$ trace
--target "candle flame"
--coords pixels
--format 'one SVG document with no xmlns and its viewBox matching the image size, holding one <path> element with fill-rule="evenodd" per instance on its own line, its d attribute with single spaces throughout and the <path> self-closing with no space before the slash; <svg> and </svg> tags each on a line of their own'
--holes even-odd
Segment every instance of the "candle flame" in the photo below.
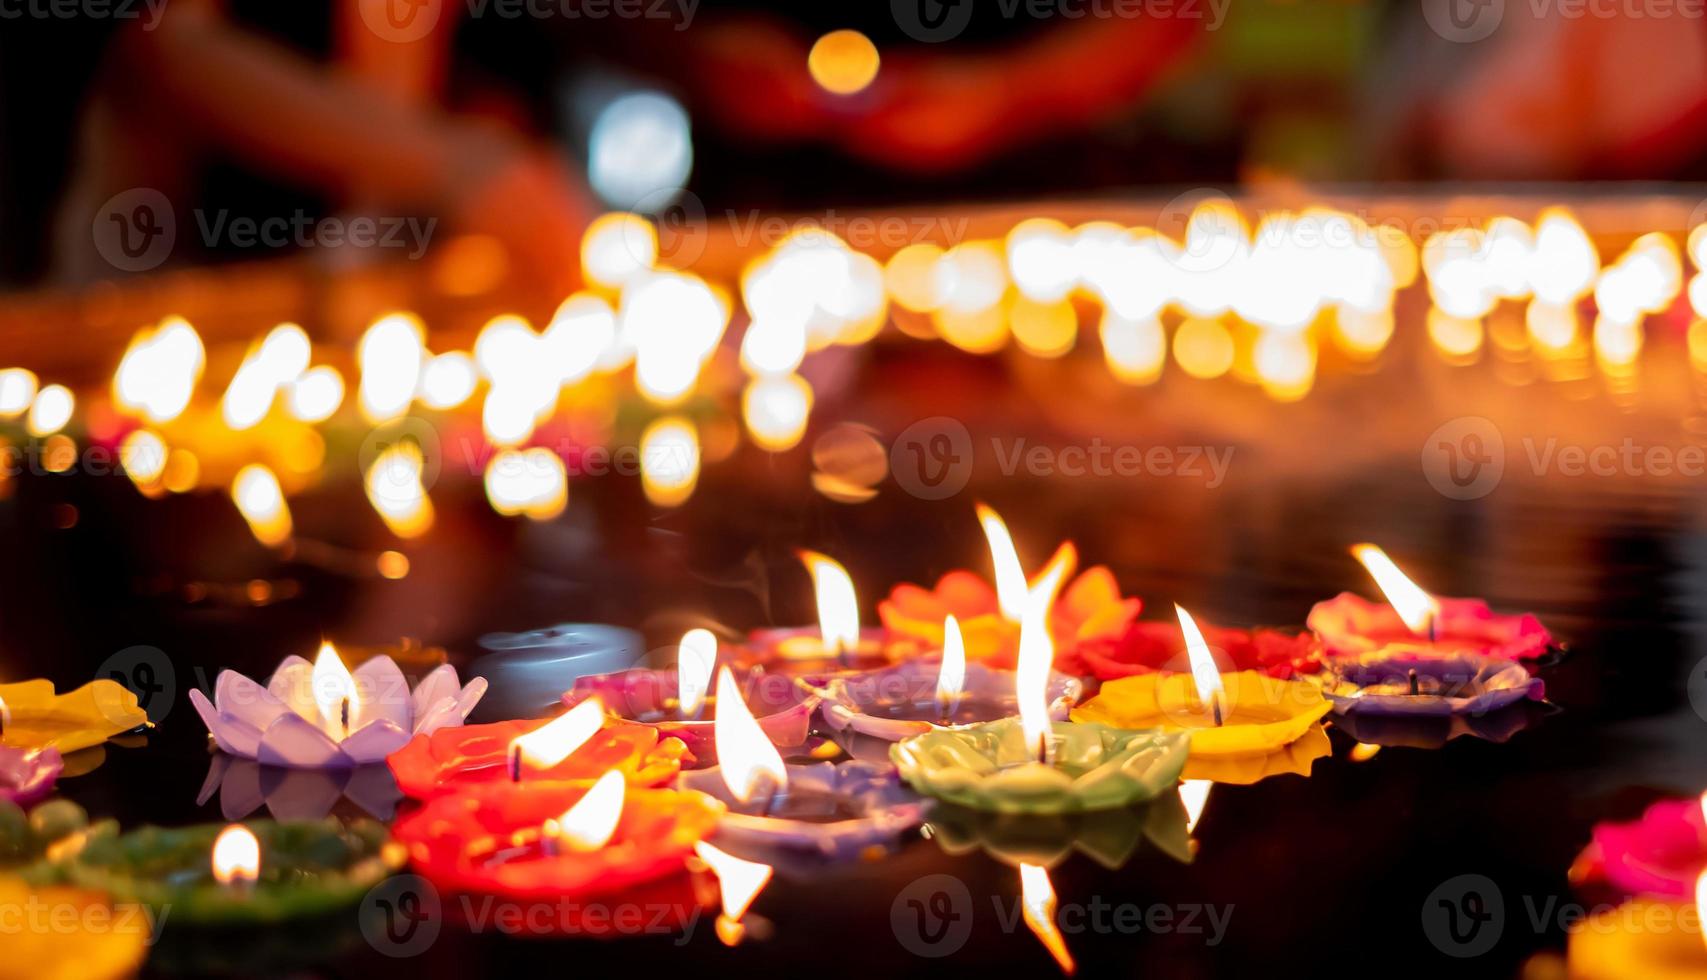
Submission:
<svg viewBox="0 0 1707 980">
<path fill-rule="evenodd" d="M 418 317 L 410 313 L 393 313 L 376 320 L 365 332 L 358 344 L 357 357 L 359 368 L 358 403 L 362 416 L 372 423 L 378 424 L 403 415 L 415 395 L 425 356 L 424 327 Z"/>
<path fill-rule="evenodd" d="M 1028 753 L 1032 757 L 1041 757 L 1046 750 L 1045 740 L 1051 724 L 1047 701 L 1047 687 L 1054 654 L 1053 644 L 1048 629 L 1049 612 L 1068 567 L 1063 555 L 1058 554 L 1028 593 L 1022 617 L 1015 681 L 1021 727 Z"/>
<path fill-rule="evenodd" d="M 777 793 L 787 785 L 786 769 L 779 753 L 747 707 L 730 669 L 724 666 L 718 671 L 717 688 L 718 707 L 713 723 L 714 740 L 722 778 L 732 794 L 742 803 L 748 802 L 768 783 L 766 792 Z"/>
<path fill-rule="evenodd" d="M 614 834 L 622 815 L 626 786 L 625 776 L 617 770 L 610 770 L 600 777 L 582 798 L 556 818 L 545 823 L 543 830 L 547 837 L 576 851 L 593 851 L 605 845 Z"/>
<path fill-rule="evenodd" d="M 1179 795 L 1187 814 L 1186 831 L 1189 835 L 1194 830 L 1200 819 L 1206 805 L 1213 782 L 1209 780 L 1183 780 L 1178 788 Z"/>
<path fill-rule="evenodd" d="M 722 916 L 732 920 L 740 919 L 772 876 L 773 868 L 768 865 L 735 857 L 705 842 L 695 843 L 695 852 L 711 869 L 718 879 L 722 906 Z"/>
<path fill-rule="evenodd" d="M 1187 611 L 1176 603 L 1176 610 L 1186 644 L 1194 684 L 1200 702 L 1219 719 L 1224 719 L 1226 711 L 1226 696 L 1220 673 L 1209 647 L 1196 623 Z"/>
<path fill-rule="evenodd" d="M 535 769 L 548 769 L 558 764 L 591 739 L 604 724 L 604 712 L 602 703 L 595 697 L 582 702 L 541 727 L 514 739 L 511 744 L 511 751 L 518 763 L 524 762 Z"/>
<path fill-rule="evenodd" d="M 1695 901 L 1698 920 L 1707 919 L 1707 871 L 1703 871 L 1697 879 L 1695 891 Z M 1703 930 L 1703 940 L 1707 943 L 1707 930 Z"/>
<path fill-rule="evenodd" d="M 837 656 L 857 649 L 860 636 L 860 628 L 857 598 L 851 579 L 843 566 L 827 556 L 813 551 L 802 550 L 798 554 L 812 576 L 824 651 L 827 655 Z"/>
<path fill-rule="evenodd" d="M 311 682 L 316 703 L 319 709 L 324 729 L 335 738 L 341 739 L 349 735 L 348 720 L 354 719 L 356 712 L 356 687 L 352 676 L 330 642 L 323 642 L 318 651 L 311 673 Z"/>
<path fill-rule="evenodd" d="M 936 693 L 937 700 L 945 713 L 951 710 L 958 702 L 963 692 L 965 672 L 964 641 L 958 620 L 951 614 L 944 619 L 944 640 Z"/>
<path fill-rule="evenodd" d="M 1020 872 L 1022 887 L 1022 914 L 1027 924 L 1053 956 L 1063 973 L 1070 975 L 1075 972 L 1075 963 L 1055 920 L 1057 898 L 1046 869 L 1038 865 L 1020 863 Z"/>
<path fill-rule="evenodd" d="M 1399 616 L 1413 633 L 1425 635 L 1432 619 L 1439 611 L 1438 602 L 1406 576 L 1378 546 L 1371 544 L 1359 544 L 1350 549 L 1352 553 L 1366 568 Z"/>
<path fill-rule="evenodd" d="M 697 717 L 701 710 L 711 679 L 717 655 L 717 639 L 708 629 L 696 628 L 684 634 L 679 644 L 677 670 L 680 713 L 687 718 Z"/>
<path fill-rule="evenodd" d="M 245 466 L 236 474 L 231 487 L 232 498 L 257 540 L 265 545 L 272 546 L 280 544 L 290 537 L 292 529 L 291 516 L 276 476 L 266 465 L 256 463 Z"/>
<path fill-rule="evenodd" d="M 260 864 L 260 846 L 257 838 L 249 829 L 240 824 L 232 824 L 220 832 L 213 846 L 211 857 L 212 876 L 221 884 L 230 884 L 234 882 L 252 882 L 258 879 Z"/>
<path fill-rule="evenodd" d="M 1025 575 L 1008 528 L 999 514 L 985 504 L 977 503 L 975 509 L 988 541 L 991 552 L 999 607 L 1004 618 L 1012 622 L 1021 622 L 1027 605 L 1027 584 Z"/>
</svg>

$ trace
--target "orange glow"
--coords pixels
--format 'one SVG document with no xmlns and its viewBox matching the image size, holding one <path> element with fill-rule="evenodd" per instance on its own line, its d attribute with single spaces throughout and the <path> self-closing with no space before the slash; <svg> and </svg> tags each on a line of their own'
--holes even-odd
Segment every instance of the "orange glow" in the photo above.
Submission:
<svg viewBox="0 0 1707 980">
<path fill-rule="evenodd" d="M 1231 334 L 1223 323 L 1217 320 L 1194 318 L 1183 322 L 1175 333 L 1172 347 L 1175 360 L 1186 374 L 1199 379 L 1214 379 L 1226 374 L 1233 365 L 1235 357 L 1235 345 Z"/>
<path fill-rule="evenodd" d="M 31 406 L 26 422 L 26 429 L 33 436 L 44 437 L 57 432 L 69 423 L 75 408 L 75 398 L 68 388 L 58 384 L 52 384 L 40 389 Z"/>
<path fill-rule="evenodd" d="M 366 475 L 365 488 L 369 501 L 391 531 L 401 538 L 418 537 L 432 527 L 435 512 L 423 484 L 424 458 L 419 446 L 412 441 L 404 441 L 388 448 L 379 454 Z"/>
<path fill-rule="evenodd" d="M 153 330 L 142 329 L 134 336 L 121 360 L 113 382 L 113 402 L 121 411 L 140 416 L 155 424 L 162 424 L 176 418 L 188 405 L 205 366 L 205 348 L 195 329 L 181 317 L 167 317 Z"/>
<path fill-rule="evenodd" d="M 484 484 L 488 502 L 498 514 L 506 516 L 524 515 L 534 520 L 548 520 L 560 515 L 567 506 L 569 489 L 566 468 L 561 458 L 550 449 L 535 446 L 524 450 L 501 450 L 490 459 L 484 474 Z"/>
<path fill-rule="evenodd" d="M 755 444 L 768 452 L 783 452 L 798 445 L 806 430 L 814 400 L 811 385 L 798 375 L 787 375 L 779 377 L 764 377 L 755 380 L 745 388 L 742 398 L 743 420 Z"/>
<path fill-rule="evenodd" d="M 713 722 L 713 734 L 722 778 L 733 796 L 743 804 L 763 793 L 775 795 L 787 786 L 786 769 L 779 752 L 749 710 L 729 668 L 724 666 L 718 670 L 717 691 L 718 706 Z"/>
<path fill-rule="evenodd" d="M 1048 710 L 1047 687 L 1054 656 L 1054 645 L 1048 629 L 1050 611 L 1074 557 L 1070 549 L 1061 549 L 1050 562 L 1026 595 L 1018 645 L 1015 687 L 1022 733 L 1029 757 L 1044 758 L 1048 750 L 1046 739 L 1052 725 Z"/>
<path fill-rule="evenodd" d="M 312 423 L 325 420 L 335 413 L 342 403 L 345 392 L 344 380 L 337 369 L 328 365 L 319 365 L 308 369 L 285 388 L 287 410 L 296 420 Z"/>
<path fill-rule="evenodd" d="M 341 740 L 349 735 L 351 721 L 357 714 L 357 690 L 353 678 L 330 642 L 323 642 L 317 654 L 311 673 L 311 683 L 316 704 L 319 710 L 323 728 L 333 739 Z"/>
<path fill-rule="evenodd" d="M 1427 328 L 1430 339 L 1436 347 L 1448 360 L 1455 361 L 1472 360 L 1482 347 L 1485 333 L 1480 317 L 1456 317 L 1437 307 L 1431 307 L 1427 315 Z"/>
<path fill-rule="evenodd" d="M 1187 815 L 1186 830 L 1188 834 L 1192 833 L 1199 822 L 1214 782 L 1208 780 L 1182 780 L 1178 792 Z"/>
<path fill-rule="evenodd" d="M 640 457 L 642 486 L 648 500 L 656 506 L 673 507 L 686 502 L 694 491 L 699 473 L 700 450 L 697 432 L 692 422 L 673 416 L 657 419 L 643 432 L 640 444 Z"/>
<path fill-rule="evenodd" d="M 1414 634 L 1425 635 L 1434 617 L 1439 611 L 1439 606 L 1435 599 L 1409 579 L 1380 548 L 1372 544 L 1358 544 L 1351 549 L 1352 553 L 1366 568 L 1401 619 Z"/>
<path fill-rule="evenodd" d="M 1377 744 L 1360 742 L 1351 749 L 1348 757 L 1355 762 L 1365 762 L 1373 759 L 1383 747 Z"/>
<path fill-rule="evenodd" d="M 965 664 L 964 640 L 958 621 L 952 614 L 944 620 L 944 640 L 936 693 L 937 701 L 945 713 L 951 711 L 961 698 L 964 686 Z"/>
<path fill-rule="evenodd" d="M 945 251 L 931 242 L 908 244 L 892 255 L 884 267 L 884 285 L 893 301 L 904 308 L 918 313 L 928 313 L 938 308 L 942 301 L 942 294 L 934 272 Z"/>
<path fill-rule="evenodd" d="M 717 639 L 708 629 L 696 628 L 686 632 L 679 642 L 677 668 L 679 709 L 684 718 L 696 718 L 700 712 L 712 677 L 718 649 Z"/>
<path fill-rule="evenodd" d="M 846 569 L 832 558 L 817 552 L 802 550 L 797 554 L 813 578 L 824 655 L 836 656 L 857 650 L 860 637 L 860 623 L 856 591 Z"/>
<path fill-rule="evenodd" d="M 844 29 L 830 32 L 817 40 L 808 55 L 808 68 L 815 82 L 828 92 L 838 95 L 850 95 L 867 88 L 877 76 L 880 66 L 880 56 L 874 44 L 863 34 L 855 30 Z"/>
<path fill-rule="evenodd" d="M 702 841 L 695 845 L 695 852 L 718 877 L 722 908 L 721 917 L 733 921 L 739 920 L 772 876 L 773 868 L 768 865 L 738 858 Z"/>
<path fill-rule="evenodd" d="M 601 701 L 595 697 L 582 702 L 543 726 L 513 740 L 510 747 L 513 773 L 519 774 L 522 763 L 539 770 L 548 769 L 558 764 L 591 739 L 604 724 L 604 709 Z"/>
<path fill-rule="evenodd" d="M 231 487 L 232 499 L 258 541 L 265 545 L 276 546 L 290 537 L 292 529 L 291 516 L 276 476 L 264 464 L 248 464 L 236 474 Z"/>
<path fill-rule="evenodd" d="M 9 368 L 0 371 L 0 418 L 15 418 L 27 411 L 34 400 L 38 389 L 38 378 L 33 372 L 22 368 Z"/>
<path fill-rule="evenodd" d="M 621 819 L 626 789 L 626 779 L 620 771 L 612 770 L 600 777 L 578 801 L 558 817 L 545 823 L 542 833 L 553 843 L 564 845 L 575 851 L 593 851 L 605 845 L 614 834 Z"/>
<path fill-rule="evenodd" d="M 364 418 L 375 425 L 405 414 L 414 396 L 425 357 L 424 328 L 419 318 L 409 313 L 394 313 L 381 318 L 368 328 L 358 344 L 357 356 L 360 372 L 358 404 Z"/>
<path fill-rule="evenodd" d="M 249 829 L 239 824 L 234 824 L 225 828 L 217 837 L 211 853 L 211 867 L 214 878 L 222 885 L 237 883 L 252 883 L 258 879 L 260 867 L 260 848 L 258 839 Z"/>
<path fill-rule="evenodd" d="M 1160 321 L 1153 317 L 1137 320 L 1123 319 L 1110 312 L 1105 314 L 1101 323 L 1100 332 L 1105 361 L 1113 375 L 1123 383 L 1136 385 L 1151 384 L 1160 377 L 1166 360 L 1168 343 Z"/>
<path fill-rule="evenodd" d="M 123 468 L 134 483 L 140 487 L 153 485 L 160 479 L 166 468 L 168 449 L 161 437 L 153 431 L 146 429 L 136 429 L 126 435 L 119 448 L 119 455 Z"/>
<path fill-rule="evenodd" d="M 1176 603 L 1176 612 L 1181 626 L 1194 684 L 1200 703 L 1212 716 L 1217 725 L 1225 719 L 1227 708 L 1226 695 L 1218 666 L 1198 626 L 1188 612 Z"/>
<path fill-rule="evenodd" d="M 1022 887 L 1022 913 L 1027 924 L 1053 956 L 1063 973 L 1070 975 L 1075 972 L 1075 964 L 1064 938 L 1055 922 L 1057 898 L 1045 867 L 1021 862 L 1019 867 Z"/>
<path fill-rule="evenodd" d="M 657 260 L 659 247 L 656 229 L 649 220 L 628 212 L 606 213 L 594 220 L 583 235 L 580 252 L 583 271 L 590 282 L 609 289 L 618 289 L 649 271 Z"/>
<path fill-rule="evenodd" d="M 285 323 L 274 327 L 259 344 L 252 347 L 229 384 L 221 403 L 222 419 L 232 431 L 243 431 L 260 423 L 270 410 L 280 389 L 296 380 L 310 365 L 311 345 L 306 333 L 297 324 Z"/>
</svg>

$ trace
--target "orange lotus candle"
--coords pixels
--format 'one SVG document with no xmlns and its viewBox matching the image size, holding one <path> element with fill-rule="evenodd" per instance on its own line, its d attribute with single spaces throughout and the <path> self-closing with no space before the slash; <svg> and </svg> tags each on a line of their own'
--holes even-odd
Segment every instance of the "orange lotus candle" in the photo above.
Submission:
<svg viewBox="0 0 1707 980">
<path fill-rule="evenodd" d="M 1701 910 L 1707 903 L 1707 873 L 1698 878 L 1694 902 L 1646 896 L 1634 898 L 1613 908 L 1600 910 L 1571 926 L 1568 942 L 1568 976 L 1574 980 L 1626 980 L 1638 977 L 1644 980 L 1707 980 L 1707 946 L 1704 942 Z"/>
</svg>

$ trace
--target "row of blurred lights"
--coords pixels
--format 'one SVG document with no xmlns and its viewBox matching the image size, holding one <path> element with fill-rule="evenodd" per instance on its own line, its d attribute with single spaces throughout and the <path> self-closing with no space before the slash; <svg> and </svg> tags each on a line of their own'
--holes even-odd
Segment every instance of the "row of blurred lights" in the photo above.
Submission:
<svg viewBox="0 0 1707 980">
<path fill-rule="evenodd" d="M 1646 234 L 1605 267 L 1584 229 L 1564 210 L 1546 210 L 1533 226 L 1510 216 L 1430 235 L 1419 249 L 1405 230 L 1323 207 L 1269 215 L 1252 227 L 1231 201 L 1210 198 L 1192 210 L 1179 241 L 1152 229 L 1096 221 L 1073 228 L 1047 217 L 1020 221 L 1003 239 L 905 246 L 882 263 L 821 228 L 800 229 L 746 265 L 736 284 L 747 327 L 724 365 L 716 367 L 737 295 L 690 272 L 662 265 L 653 224 L 627 212 L 603 216 L 585 233 L 580 258 L 588 288 L 565 299 L 543 330 L 508 313 L 488 321 L 469 350 L 432 351 L 418 316 L 394 312 L 375 321 L 356 344 L 356 410 L 370 427 L 393 422 L 414 410 L 454 411 L 479 397 L 482 438 L 495 449 L 483 472 L 487 498 L 499 513 L 548 520 L 568 503 L 568 471 L 557 452 L 528 444 L 570 391 L 591 377 L 631 371 L 636 391 L 664 413 L 647 428 L 637 447 L 643 487 L 654 504 L 675 506 L 693 494 L 701 461 L 700 428 L 675 410 L 695 393 L 708 371 L 746 375 L 739 410 L 750 440 L 776 453 L 796 447 L 805 433 L 815 393 L 799 372 L 806 356 L 834 345 L 863 345 L 892 323 L 903 333 L 984 355 L 1012 344 L 1034 357 L 1058 358 L 1076 347 L 1081 319 L 1097 316 L 1103 357 L 1114 378 L 1136 386 L 1157 381 L 1169 360 L 1193 379 L 1233 375 L 1282 400 L 1300 399 L 1313 385 L 1323 339 L 1353 359 L 1373 359 L 1392 338 L 1395 294 L 1423 277 L 1431 300 L 1427 331 L 1436 350 L 1454 364 L 1472 360 L 1483 346 L 1484 321 L 1503 302 L 1525 303 L 1526 342 L 1544 354 L 1588 350 L 1608 374 L 1627 374 L 1642 346 L 1642 318 L 1667 309 L 1684 288 L 1682 254 L 1669 236 Z M 203 342 L 188 321 L 173 316 L 133 337 L 112 380 L 111 407 L 136 424 L 122 436 L 120 462 L 144 492 L 182 492 L 200 481 L 197 456 L 169 445 L 167 431 L 190 409 L 208 362 Z M 262 431 L 280 417 L 293 423 L 285 466 L 305 473 L 318 469 L 325 447 L 311 426 L 332 418 L 345 403 L 345 378 L 333 364 L 314 363 L 314 346 L 301 326 L 281 323 L 249 347 L 220 395 L 216 433 Z M 425 533 L 434 520 L 420 447 L 404 441 L 379 453 L 363 476 L 369 500 L 390 529 L 404 539 Z M 0 419 L 24 416 L 31 435 L 51 436 L 70 422 L 75 401 L 63 385 L 41 386 L 27 369 L 0 370 Z M 246 462 L 231 481 L 231 494 L 261 540 L 281 543 L 292 533 L 285 488 L 268 462 Z M 1686 245 L 1695 268 L 1707 268 L 1707 234 L 1698 228 Z M 1707 317 L 1707 280 L 1697 274 L 1687 289 L 1698 316 Z M 1589 345 L 1581 336 L 1578 307 L 1592 296 L 1596 313 Z M 1707 332 L 1691 330 L 1691 352 L 1707 365 Z"/>
</svg>

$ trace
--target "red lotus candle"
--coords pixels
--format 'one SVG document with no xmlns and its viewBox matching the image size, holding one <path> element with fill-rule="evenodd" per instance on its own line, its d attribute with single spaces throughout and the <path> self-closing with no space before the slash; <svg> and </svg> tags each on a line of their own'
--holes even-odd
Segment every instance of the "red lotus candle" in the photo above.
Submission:
<svg viewBox="0 0 1707 980">
<path fill-rule="evenodd" d="M 1629 894 L 1644 894 L 1684 900 L 1693 896 L 1697 881 L 1707 869 L 1707 793 L 1702 798 L 1660 800 L 1650 805 L 1638 820 L 1629 822 L 1606 822 L 1595 825 L 1592 838 L 1571 869 L 1571 879 L 1578 884 L 1604 883 Z"/>
<path fill-rule="evenodd" d="M 802 550 L 798 555 L 812 576 L 819 623 L 817 627 L 786 627 L 754 631 L 735 661 L 737 667 L 786 674 L 820 674 L 842 670 L 868 668 L 886 663 L 882 631 L 860 627 L 857 593 L 844 566 L 824 554 Z"/>
<path fill-rule="evenodd" d="M 424 800 L 453 789 L 488 783 L 588 783 L 610 770 L 621 771 L 632 785 L 647 787 L 667 784 L 692 757 L 681 740 L 661 736 L 655 728 L 609 719 L 595 698 L 550 721 L 518 720 L 446 729 L 416 738 L 386 760 L 402 792 L 411 797 Z"/>
<path fill-rule="evenodd" d="M 1396 644 L 1450 653 L 1469 652 L 1510 660 L 1539 658 L 1553 642 L 1549 633 L 1533 614 L 1499 615 L 1480 599 L 1435 597 L 1417 586 L 1376 545 L 1359 544 L 1351 552 L 1365 565 L 1389 601 L 1375 604 L 1348 592 L 1314 606 L 1306 623 L 1320 638 L 1329 657 L 1352 656 L 1375 652 Z"/>
<path fill-rule="evenodd" d="M 1106 567 L 1096 566 L 1072 578 L 1079 557 L 1072 542 L 1062 543 L 1040 574 L 1028 583 L 1004 521 L 993 510 L 981 504 L 976 508 L 992 552 L 995 587 L 970 570 L 953 570 L 943 576 L 932 590 L 908 583 L 897 586 L 879 607 L 879 614 L 889 634 L 890 657 L 900 659 L 941 651 L 944 640 L 943 625 L 948 616 L 957 618 L 969 660 L 1012 669 L 1017 659 L 1021 619 L 1028 589 L 1058 568 L 1064 581 L 1071 580 L 1050 612 L 1049 631 L 1058 654 L 1066 658 L 1081 644 L 1119 636 L 1141 611 L 1140 599 L 1122 597 L 1113 575 Z"/>
<path fill-rule="evenodd" d="M 1156 672 L 1191 672 L 1185 637 L 1177 622 L 1134 622 L 1118 635 L 1082 643 L 1057 660 L 1057 668 L 1067 673 L 1107 680 Z M 1321 671 L 1323 655 L 1321 642 L 1313 633 L 1261 628 L 1246 630 L 1200 624 L 1207 646 L 1223 654 L 1228 663 L 1223 669 L 1238 671 L 1256 671 L 1282 680 Z"/>
<path fill-rule="evenodd" d="M 455 793 L 437 796 L 396 824 L 392 836 L 406 847 L 412 868 L 446 894 L 491 896 L 548 911 L 548 916 L 528 916 L 529 929 L 544 934 L 605 935 L 625 931 L 620 917 L 612 914 L 613 906 L 642 904 L 663 912 L 678 926 L 698 913 L 700 905 L 685 864 L 695 845 L 714 830 L 723 806 L 702 793 L 628 787 L 628 773 L 612 770 L 592 783 L 512 783 L 505 780 L 465 785 Z M 657 919 L 645 923 L 647 929 L 658 927 Z"/>
</svg>

